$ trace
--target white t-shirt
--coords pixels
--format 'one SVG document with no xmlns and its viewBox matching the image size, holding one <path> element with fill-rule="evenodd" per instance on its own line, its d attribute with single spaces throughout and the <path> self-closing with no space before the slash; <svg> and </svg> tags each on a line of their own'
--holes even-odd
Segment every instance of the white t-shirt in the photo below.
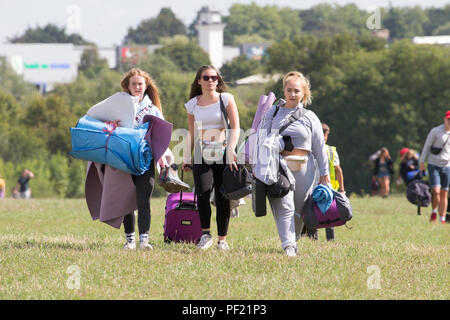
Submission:
<svg viewBox="0 0 450 320">
<path fill-rule="evenodd" d="M 201 123 L 201 129 L 205 130 L 208 129 L 219 129 L 226 128 L 223 116 L 220 107 L 220 99 L 215 103 L 210 105 L 204 106 L 199 106 L 197 97 L 192 97 L 185 105 L 188 114 L 194 115 L 195 122 Z M 226 110 L 230 97 L 233 96 L 229 93 L 223 92 L 225 93 L 221 93 L 222 100 Z"/>
</svg>

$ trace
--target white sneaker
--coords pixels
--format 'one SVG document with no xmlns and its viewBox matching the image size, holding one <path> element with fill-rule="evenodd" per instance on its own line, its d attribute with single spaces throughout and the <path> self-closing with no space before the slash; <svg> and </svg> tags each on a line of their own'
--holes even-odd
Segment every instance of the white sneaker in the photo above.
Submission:
<svg viewBox="0 0 450 320">
<path fill-rule="evenodd" d="M 153 247 L 148 243 L 148 239 L 146 240 L 140 241 L 139 248 L 141 250 L 153 250 Z"/>
<path fill-rule="evenodd" d="M 218 249 L 226 251 L 230 250 L 230 248 L 227 242 L 225 241 L 219 241 L 218 245 Z"/>
<path fill-rule="evenodd" d="M 287 256 L 290 257 L 295 257 L 297 256 L 296 251 L 297 251 L 295 247 L 293 246 L 287 246 L 284 250 Z"/>
<path fill-rule="evenodd" d="M 200 249 L 205 250 L 211 247 L 211 246 L 213 242 L 212 236 L 209 234 L 203 234 L 201 238 L 200 239 L 199 243 L 197 244 L 197 248 Z"/>
<path fill-rule="evenodd" d="M 127 241 L 123 247 L 123 250 L 129 251 L 127 250 L 135 250 L 136 248 L 136 243 L 135 241 L 129 242 Z"/>
</svg>

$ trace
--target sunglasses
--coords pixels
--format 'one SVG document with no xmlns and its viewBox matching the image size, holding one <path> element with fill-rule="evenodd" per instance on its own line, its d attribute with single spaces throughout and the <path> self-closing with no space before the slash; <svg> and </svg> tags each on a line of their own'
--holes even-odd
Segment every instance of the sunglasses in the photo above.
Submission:
<svg viewBox="0 0 450 320">
<path fill-rule="evenodd" d="M 210 76 L 204 75 L 206 76 L 202 76 L 202 79 L 205 81 L 209 81 L 211 79 L 213 81 L 217 81 L 219 77 L 215 75 L 216 76 Z"/>
</svg>

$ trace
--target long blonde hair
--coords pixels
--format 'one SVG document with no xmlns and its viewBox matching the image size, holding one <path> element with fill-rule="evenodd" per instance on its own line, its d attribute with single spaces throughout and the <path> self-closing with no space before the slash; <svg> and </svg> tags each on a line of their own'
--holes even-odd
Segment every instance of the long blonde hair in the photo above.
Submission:
<svg viewBox="0 0 450 320">
<path fill-rule="evenodd" d="M 301 73 L 297 71 L 291 71 L 286 74 L 283 78 L 283 90 L 285 87 L 288 79 L 292 77 L 299 79 L 301 81 L 301 85 L 303 89 L 303 93 L 304 93 L 302 100 L 302 104 L 305 106 L 312 103 L 312 98 L 309 80 Z"/>
<path fill-rule="evenodd" d="M 124 91 L 130 94 L 129 85 L 129 79 L 134 76 L 140 76 L 144 78 L 147 87 L 145 92 L 149 97 L 153 103 L 160 111 L 162 114 L 162 109 L 160 99 L 159 92 L 157 87 L 154 81 L 147 72 L 137 68 L 133 68 L 126 73 L 121 81 L 121 86 Z"/>
</svg>

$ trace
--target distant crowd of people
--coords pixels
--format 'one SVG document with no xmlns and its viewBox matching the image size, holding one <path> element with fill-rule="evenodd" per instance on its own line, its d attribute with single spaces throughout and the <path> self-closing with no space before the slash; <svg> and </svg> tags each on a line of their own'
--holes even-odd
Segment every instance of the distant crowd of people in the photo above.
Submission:
<svg viewBox="0 0 450 320">
<path fill-rule="evenodd" d="M 444 123 L 431 129 L 423 146 L 420 156 L 415 150 L 405 147 L 398 152 L 401 160 L 399 170 L 398 184 L 402 181 L 407 185 L 414 179 L 420 179 L 428 174 L 432 197 L 432 211 L 430 217 L 430 222 L 434 222 L 438 220 L 438 214 L 440 222 L 445 223 L 446 215 L 448 204 L 448 197 L 450 169 L 450 145 L 448 142 L 450 135 L 450 111 L 447 111 L 444 117 Z M 369 157 L 369 161 L 373 162 L 372 189 L 372 195 L 379 195 L 385 198 L 389 196 L 391 178 L 394 173 L 394 168 L 393 161 L 387 148 L 383 147 Z"/>
</svg>

